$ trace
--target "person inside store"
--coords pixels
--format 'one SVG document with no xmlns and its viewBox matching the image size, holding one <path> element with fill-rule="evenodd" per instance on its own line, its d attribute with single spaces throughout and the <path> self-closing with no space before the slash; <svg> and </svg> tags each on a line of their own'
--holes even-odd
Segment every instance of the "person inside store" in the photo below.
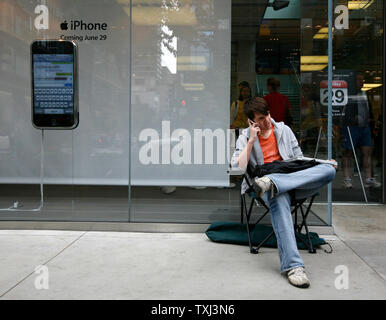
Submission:
<svg viewBox="0 0 386 320">
<path fill-rule="evenodd" d="M 284 122 L 287 126 L 291 127 L 292 125 L 293 119 L 291 115 L 290 109 L 290 105 L 289 101 L 288 96 L 284 95 L 280 92 L 280 80 L 276 78 L 268 78 L 267 81 L 267 86 L 268 94 L 263 98 L 267 101 L 271 117 L 277 122 Z"/>
<path fill-rule="evenodd" d="M 251 98 L 251 89 L 249 84 L 247 81 L 243 81 L 238 84 L 239 98 L 231 104 L 230 115 L 230 122 L 231 120 L 230 128 L 234 130 L 235 139 L 237 139 L 241 130 L 249 126 L 248 121 L 243 111 L 243 104 L 245 100 Z M 237 181 L 241 182 L 241 177 L 234 176 L 230 178 L 230 182 L 229 187 L 234 189 Z M 221 188 L 223 187 L 218 187 Z"/>
<path fill-rule="evenodd" d="M 315 103 L 315 99 L 312 92 L 312 86 L 309 84 L 302 84 L 302 91 L 300 107 L 300 118 L 301 120 L 299 141 L 302 146 L 302 151 L 306 154 L 315 154 L 315 147 L 317 146 L 318 136 L 321 128 L 323 124 L 321 116 L 320 107 L 318 107 L 318 103 Z"/>
<path fill-rule="evenodd" d="M 357 74 L 356 79 L 356 87 L 357 91 L 356 95 L 350 96 L 348 102 L 343 111 L 344 115 L 342 118 L 342 139 L 344 151 L 342 159 L 344 175 L 343 186 L 345 188 L 353 188 L 353 183 L 351 177 L 352 170 L 353 148 L 360 147 L 362 155 L 362 164 L 365 176 L 364 183 L 365 188 L 373 187 L 378 188 L 382 185 L 372 175 L 372 129 L 374 129 L 374 123 L 372 113 L 372 109 L 366 92 L 362 91 L 364 83 L 364 76 L 361 74 Z"/>
<path fill-rule="evenodd" d="M 244 81 L 243 81 L 238 84 L 239 91 L 239 96 L 237 100 L 232 103 L 231 108 L 230 115 L 231 123 L 230 128 L 236 130 L 236 137 L 238 137 L 238 133 L 240 129 L 247 128 L 248 126 L 248 122 L 243 112 L 243 107 L 244 101 L 251 97 L 251 89 L 248 82 Z"/>
<path fill-rule="evenodd" d="M 295 236 L 290 206 L 291 196 L 295 190 L 297 198 L 310 196 L 316 193 L 319 189 L 333 180 L 337 169 L 328 164 L 320 164 L 307 169 L 287 174 L 277 173 L 269 174 L 259 178 L 255 178 L 253 182 L 254 191 L 270 206 L 271 220 L 278 244 L 278 249 L 282 273 L 286 273 L 290 283 L 296 287 L 305 288 L 310 287 L 310 282 L 305 272 L 304 263 L 299 253 Z M 290 128 L 282 122 L 275 121 L 270 114 L 268 105 L 265 99 L 258 97 L 254 97 L 244 102 L 243 110 L 250 126 L 242 131 L 236 143 L 236 148 L 232 158 L 232 165 L 244 169 L 249 165 L 254 166 L 275 161 L 294 159 L 303 155 L 294 134 Z M 242 194 L 249 188 L 245 179 L 242 184 Z"/>
</svg>

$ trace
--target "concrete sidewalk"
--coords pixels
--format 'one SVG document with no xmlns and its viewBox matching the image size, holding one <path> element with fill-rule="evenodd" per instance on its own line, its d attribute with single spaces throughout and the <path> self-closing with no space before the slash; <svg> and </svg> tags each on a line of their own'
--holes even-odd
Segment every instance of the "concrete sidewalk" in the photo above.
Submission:
<svg viewBox="0 0 386 320">
<path fill-rule="evenodd" d="M 320 248 L 316 254 L 301 251 L 311 283 L 310 289 L 293 288 L 279 271 L 279 259 L 276 249 L 262 248 L 258 255 L 252 255 L 246 246 L 212 243 L 203 233 L 151 233 L 43 231 L 0 230 L 0 253 L 2 262 L 0 266 L 0 299 L 226 299 L 386 299 L 385 264 L 385 236 L 384 221 L 385 207 L 334 207 L 334 226 L 338 236 L 325 236 L 335 251 L 328 255 Z M 348 289 L 337 289 L 335 285 L 343 275 L 334 272 L 339 265 L 348 270 Z M 47 273 L 35 273 L 35 267 L 46 265 L 48 273 L 48 289 L 36 289 L 45 284 L 41 280 Z"/>
<path fill-rule="evenodd" d="M 333 211 L 333 220 L 334 230 L 341 240 L 359 256 L 386 281 L 386 205 L 354 206 L 345 206 L 334 206 Z"/>
</svg>

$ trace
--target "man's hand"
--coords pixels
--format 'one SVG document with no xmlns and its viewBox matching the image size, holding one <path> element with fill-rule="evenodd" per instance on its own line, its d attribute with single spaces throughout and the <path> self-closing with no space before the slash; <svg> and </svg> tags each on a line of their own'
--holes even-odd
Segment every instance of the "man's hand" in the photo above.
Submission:
<svg viewBox="0 0 386 320">
<path fill-rule="evenodd" d="M 256 125 L 252 125 L 251 122 L 249 127 L 250 129 L 250 133 L 249 142 L 250 140 L 252 144 L 253 143 L 257 140 L 259 133 L 260 135 L 261 128 Z"/>
<path fill-rule="evenodd" d="M 249 129 L 250 129 L 248 142 L 246 146 L 240 154 L 237 160 L 238 166 L 244 170 L 247 166 L 249 161 L 251 150 L 253 149 L 255 141 L 257 140 L 257 135 L 260 134 L 260 128 L 255 124 L 249 120 L 248 119 L 249 125 Z"/>
<path fill-rule="evenodd" d="M 337 169 L 337 165 L 333 165 L 334 168 Z M 336 160 L 332 159 L 331 160 L 331 161 L 335 161 L 336 163 Z"/>
</svg>

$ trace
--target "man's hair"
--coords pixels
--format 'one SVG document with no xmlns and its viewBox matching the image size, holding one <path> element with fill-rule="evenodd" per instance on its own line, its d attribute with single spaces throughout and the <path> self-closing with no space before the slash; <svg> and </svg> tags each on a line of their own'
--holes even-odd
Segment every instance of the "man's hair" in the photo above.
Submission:
<svg viewBox="0 0 386 320">
<path fill-rule="evenodd" d="M 254 118 L 256 113 L 264 115 L 268 115 L 269 114 L 269 110 L 268 105 L 264 98 L 258 97 L 252 97 L 244 102 L 243 111 L 247 118 L 248 118 L 253 121 Z"/>
<path fill-rule="evenodd" d="M 280 86 L 280 80 L 276 78 L 270 78 L 268 79 L 267 80 L 267 85 L 272 87 L 271 88 L 275 91 L 277 91 Z"/>
</svg>

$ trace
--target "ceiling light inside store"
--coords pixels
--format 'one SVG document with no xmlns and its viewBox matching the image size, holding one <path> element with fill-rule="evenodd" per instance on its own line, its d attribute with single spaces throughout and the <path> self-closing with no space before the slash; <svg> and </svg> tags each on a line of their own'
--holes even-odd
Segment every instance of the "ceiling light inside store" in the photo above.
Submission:
<svg viewBox="0 0 386 320">
<path fill-rule="evenodd" d="M 300 60 L 301 62 L 301 71 L 320 71 L 327 67 L 328 65 L 328 56 L 324 55 L 322 56 L 301 56 Z"/>
<path fill-rule="evenodd" d="M 315 35 L 314 35 L 313 39 L 328 39 L 328 34 L 317 34 Z"/>
<path fill-rule="evenodd" d="M 376 88 L 380 87 L 384 84 L 377 83 L 379 84 L 373 83 L 364 83 L 363 88 L 360 90 L 365 91 L 366 91 Z"/>
<path fill-rule="evenodd" d="M 317 32 L 320 34 L 328 34 L 328 27 L 324 27 L 322 28 Z M 334 32 L 334 29 L 336 28 L 332 28 L 332 32 Z"/>
<path fill-rule="evenodd" d="M 206 71 L 208 69 L 206 65 L 192 65 L 186 64 L 188 65 L 183 65 L 177 64 L 177 72 L 184 71 Z"/>
<path fill-rule="evenodd" d="M 328 39 L 328 27 L 324 27 L 322 28 L 314 35 L 313 39 Z M 332 32 L 334 35 L 335 28 L 332 28 Z"/>
<path fill-rule="evenodd" d="M 165 10 L 165 16 L 163 16 L 163 12 L 162 8 L 158 7 L 146 6 L 142 7 L 138 6 L 133 6 L 132 11 L 132 18 L 133 24 L 138 25 L 147 25 L 151 26 L 156 25 L 162 25 L 162 19 L 167 18 L 167 26 L 187 25 L 189 26 L 193 25 L 197 25 L 197 19 L 194 11 L 189 5 L 185 5 L 178 8 L 178 10 Z M 124 10 L 130 18 L 130 7 L 123 7 Z"/>
<path fill-rule="evenodd" d="M 301 72 L 314 71 L 321 71 L 327 67 L 329 65 L 327 64 L 302 64 L 300 68 Z"/>
<path fill-rule="evenodd" d="M 177 59 L 178 64 L 188 64 L 186 63 L 193 64 L 204 64 L 206 63 L 206 59 L 205 56 L 178 56 Z"/>
<path fill-rule="evenodd" d="M 352 1 L 348 1 L 348 9 L 351 10 L 355 10 L 366 9 L 375 1 L 373 0 L 356 0 Z"/>
<path fill-rule="evenodd" d="M 328 57 L 327 55 L 325 56 L 301 56 L 301 64 L 328 64 Z"/>
<path fill-rule="evenodd" d="M 201 91 L 205 89 L 205 85 L 202 83 L 182 83 L 182 85 L 186 91 Z"/>
<path fill-rule="evenodd" d="M 207 60 L 205 56 L 177 56 L 177 71 L 206 71 L 208 68 L 207 64 Z"/>
</svg>

